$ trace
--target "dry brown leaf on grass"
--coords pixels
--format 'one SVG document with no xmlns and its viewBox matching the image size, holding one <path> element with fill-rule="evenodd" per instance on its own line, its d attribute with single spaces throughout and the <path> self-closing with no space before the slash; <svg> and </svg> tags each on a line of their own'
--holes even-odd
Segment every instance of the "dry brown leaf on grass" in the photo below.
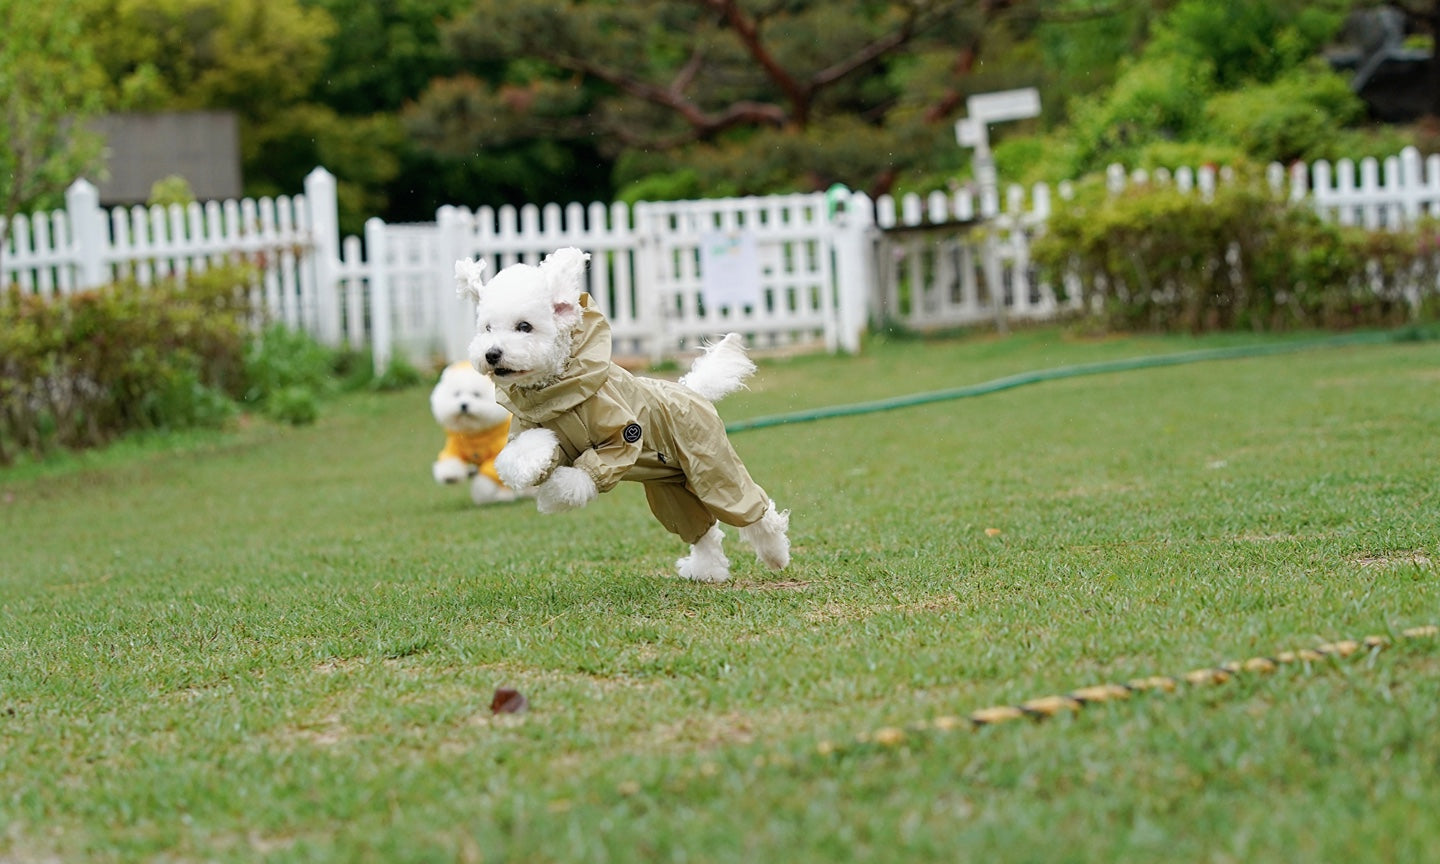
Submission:
<svg viewBox="0 0 1440 864">
<path fill-rule="evenodd" d="M 492 713 L 522 713 L 528 708 L 528 702 L 524 695 L 517 690 L 510 688 L 497 688 L 492 699 L 491 706 Z"/>
</svg>

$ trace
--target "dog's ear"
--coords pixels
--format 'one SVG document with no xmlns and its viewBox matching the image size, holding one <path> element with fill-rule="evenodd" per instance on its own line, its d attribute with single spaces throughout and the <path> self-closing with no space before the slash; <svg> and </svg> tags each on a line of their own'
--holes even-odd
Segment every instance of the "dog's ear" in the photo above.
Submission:
<svg viewBox="0 0 1440 864">
<path fill-rule="evenodd" d="M 573 247 L 566 247 L 555 251 L 546 257 L 539 267 L 545 277 L 550 290 L 557 323 L 563 326 L 573 325 L 580 320 L 580 295 L 584 287 L 586 263 L 591 255 Z"/>
<path fill-rule="evenodd" d="M 463 298 L 468 296 L 472 299 L 478 299 L 484 286 L 483 279 L 483 273 L 486 268 L 486 262 L 482 259 L 460 259 L 455 262 L 454 271 L 457 295 Z"/>
</svg>

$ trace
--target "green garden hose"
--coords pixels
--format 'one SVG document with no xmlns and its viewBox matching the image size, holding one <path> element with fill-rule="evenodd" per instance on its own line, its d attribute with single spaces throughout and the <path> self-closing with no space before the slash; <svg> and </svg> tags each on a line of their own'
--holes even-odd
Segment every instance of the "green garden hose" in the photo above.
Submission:
<svg viewBox="0 0 1440 864">
<path fill-rule="evenodd" d="M 1138 357 L 1030 371 L 977 384 L 851 404 L 831 406 L 741 420 L 727 424 L 726 429 L 729 433 L 835 418 L 883 412 L 932 403 L 980 396 L 1026 385 L 1075 377 L 1210 361 L 1268 356 L 1327 348 L 1398 343 L 1435 338 L 1433 334 L 1417 327 L 1399 330 L 1362 332 L 1314 340 L 1262 344 Z"/>
<path fill-rule="evenodd" d="M 1371 635 L 1358 640 L 1343 640 L 1305 649 L 1202 668 L 1179 676 L 1156 676 L 1081 688 L 1069 693 L 976 710 L 963 717 L 941 717 L 906 728 L 888 727 L 858 736 L 855 744 L 899 745 L 915 732 L 984 727 L 1024 718 L 1041 719 L 1079 710 L 1087 705 L 1125 699 L 1146 691 L 1173 692 L 1182 687 L 1225 683 L 1237 674 L 1270 672 L 1286 663 L 1307 663 L 1378 651 L 1404 640 L 1440 638 L 1440 627 L 1428 625 L 1409 628 L 1393 635 Z M 1356 333 L 1320 339 L 1194 351 L 1066 366 L 1017 374 L 973 385 L 871 401 L 759 417 L 727 424 L 727 432 L 733 432 L 889 411 L 914 406 L 984 395 L 1031 384 L 1075 377 L 1220 360 L 1270 356 L 1318 349 L 1421 341 L 1437 338 L 1433 329 L 1414 327 L 1400 330 Z M 817 749 L 825 756 L 839 749 L 835 742 L 821 741 Z"/>
</svg>

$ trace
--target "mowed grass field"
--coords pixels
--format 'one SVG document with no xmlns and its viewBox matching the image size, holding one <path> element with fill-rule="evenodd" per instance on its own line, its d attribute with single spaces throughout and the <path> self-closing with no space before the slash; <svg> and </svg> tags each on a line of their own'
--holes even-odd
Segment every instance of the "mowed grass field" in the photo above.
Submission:
<svg viewBox="0 0 1440 864">
<path fill-rule="evenodd" d="M 885 413 L 739 432 L 732 439 L 754 475 L 792 515 L 793 566 L 771 574 L 731 534 L 732 583 L 695 586 L 672 576 L 682 546 L 649 518 L 640 488 L 627 483 L 583 511 L 542 518 L 527 503 L 475 509 L 463 490 L 433 485 L 429 466 L 441 443 L 422 390 L 344 397 L 308 429 L 252 425 L 0 474 L 0 861 L 716 861 L 1183 861 L 1232 862 L 1436 861 L 1440 842 L 1440 640 L 1402 639 L 1389 648 L 1089 707 L 1045 721 L 936 730 L 934 720 L 1047 695 L 1440 622 L 1440 342 L 1407 342 L 1081 377 Z M 957 341 L 875 343 L 861 356 L 764 362 L 752 389 L 720 405 L 727 420 L 970 384 L 1026 370 L 1245 342 L 1245 338 L 1080 340 L 1051 330 Z M 524 715 L 491 715 L 495 688 L 517 687 L 531 703 Z"/>
</svg>

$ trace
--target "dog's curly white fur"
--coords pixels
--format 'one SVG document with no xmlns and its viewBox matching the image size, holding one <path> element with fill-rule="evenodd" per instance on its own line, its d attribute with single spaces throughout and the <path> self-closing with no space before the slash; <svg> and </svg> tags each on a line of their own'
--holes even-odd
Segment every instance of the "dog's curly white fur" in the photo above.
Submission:
<svg viewBox="0 0 1440 864">
<path fill-rule="evenodd" d="M 718 401 L 736 390 L 744 388 L 746 380 L 756 372 L 756 366 L 745 352 L 742 338 L 737 333 L 730 333 L 718 342 L 704 345 L 703 354 L 695 361 L 690 372 L 680 378 L 678 382 L 712 402 Z"/>
<path fill-rule="evenodd" d="M 690 555 L 677 560 L 676 564 L 680 577 L 694 581 L 709 583 L 725 582 L 729 577 L 730 560 L 725 556 L 722 547 L 724 533 L 717 522 L 702 538 L 692 545 Z"/>
<path fill-rule="evenodd" d="M 738 334 L 731 334 L 707 348 L 679 383 L 636 378 L 609 360 L 609 325 L 583 289 L 588 254 L 572 247 L 554 251 L 538 266 L 515 263 L 485 282 L 483 262 L 463 260 L 455 263 L 457 289 L 476 298 L 477 330 L 468 350 L 473 365 L 496 380 L 500 401 L 517 417 L 512 439 L 495 462 L 500 478 L 514 487 L 533 490 L 539 511 L 551 513 L 583 507 L 624 478 L 644 483 L 651 509 L 666 528 L 692 543 L 690 555 L 676 562 L 682 578 L 717 583 L 730 577 L 719 521 L 733 524 L 765 565 L 778 569 L 789 564 L 788 511 L 780 511 L 750 476 L 724 435 L 724 425 L 710 403 L 740 388 L 755 369 Z"/>
<path fill-rule="evenodd" d="M 549 514 L 578 509 L 592 502 L 598 495 L 598 489 L 590 475 L 581 469 L 565 466 L 560 466 L 555 468 L 549 479 L 536 488 L 536 501 L 539 512 Z"/>
<path fill-rule="evenodd" d="M 741 538 L 755 550 L 758 558 L 770 568 L 776 570 L 784 569 L 789 563 L 789 542 L 788 537 L 789 511 L 777 511 L 772 499 L 760 521 L 741 527 L 739 531 Z"/>
<path fill-rule="evenodd" d="M 526 488 L 533 487 L 542 474 L 550 465 L 559 446 L 558 438 L 552 430 L 541 428 L 534 428 L 520 433 L 509 441 L 495 460 L 495 467 L 502 481 L 514 488 Z"/>
</svg>

